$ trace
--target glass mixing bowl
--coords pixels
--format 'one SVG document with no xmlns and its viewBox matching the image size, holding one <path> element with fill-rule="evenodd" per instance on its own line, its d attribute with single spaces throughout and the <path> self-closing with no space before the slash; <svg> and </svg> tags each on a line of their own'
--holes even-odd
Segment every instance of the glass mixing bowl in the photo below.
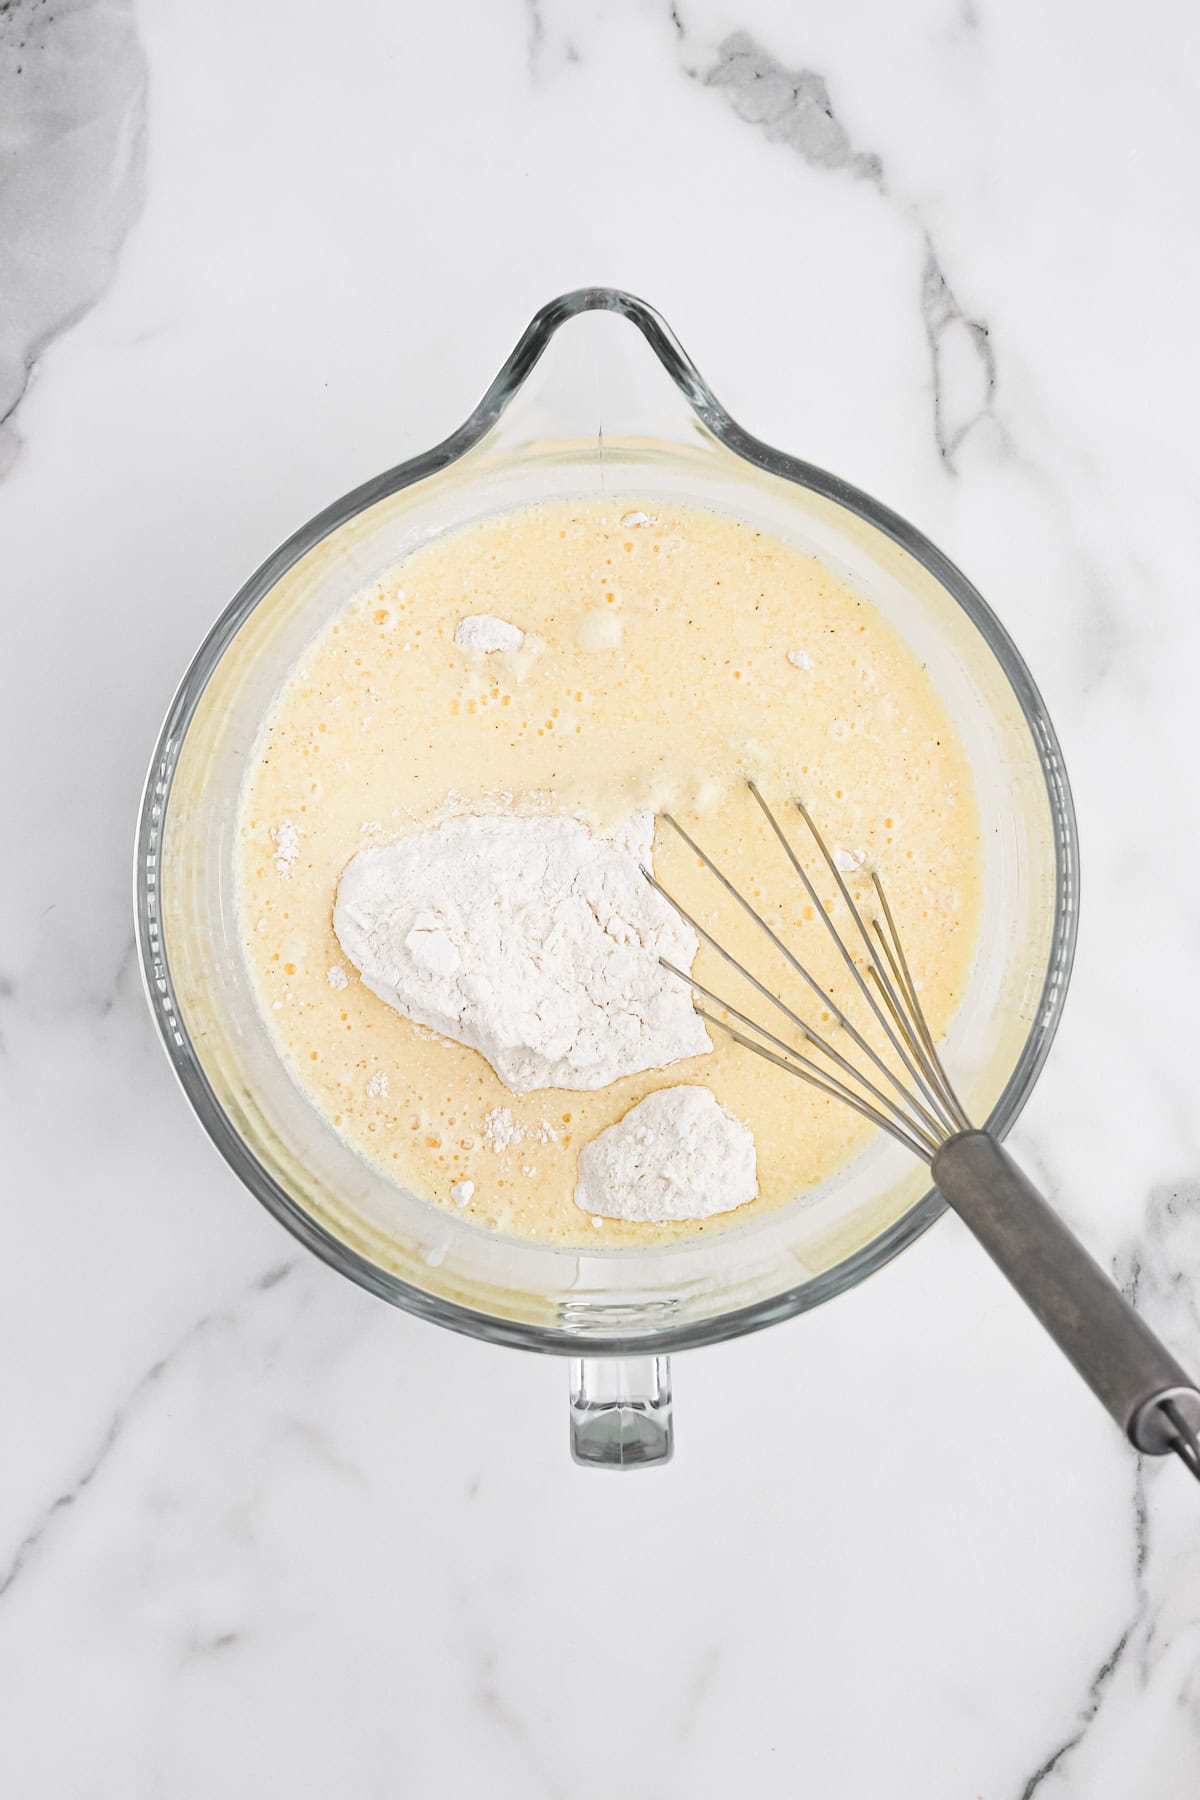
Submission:
<svg viewBox="0 0 1200 1800">
<path fill-rule="evenodd" d="M 627 293 L 589 288 L 553 301 L 537 314 L 476 410 L 443 444 L 350 492 L 296 532 L 247 582 L 201 646 L 172 704 L 154 754 L 137 830 L 137 939 L 150 1003 L 179 1081 L 215 1145 L 254 1195 L 312 1251 L 372 1292 L 426 1319 L 499 1343 L 571 1357 L 573 1449 L 579 1460 L 627 1466 L 664 1459 L 671 1447 L 669 1352 L 760 1329 L 837 1296 L 911 1244 L 944 1210 L 925 1170 L 881 1134 L 824 1184 L 781 1209 L 708 1239 L 643 1252 L 549 1249 L 476 1226 L 393 1185 L 360 1159 L 306 1099 L 282 1061 L 256 1004 L 241 947 L 235 876 L 239 791 L 267 709 L 304 647 L 357 589 L 435 535 L 521 504 L 556 498 L 657 498 L 730 513 L 816 555 L 878 607 L 922 658 L 965 745 L 973 770 L 984 838 L 985 892 L 978 946 L 968 986 L 945 1043 L 945 1059 L 970 1114 L 1001 1136 L 1017 1116 L 1045 1059 L 1064 1001 L 1076 932 L 1077 842 L 1069 789 L 1054 731 L 1033 681 L 1004 629 L 966 578 L 910 524 L 844 482 L 755 440 L 726 414 L 657 313 Z"/>
</svg>

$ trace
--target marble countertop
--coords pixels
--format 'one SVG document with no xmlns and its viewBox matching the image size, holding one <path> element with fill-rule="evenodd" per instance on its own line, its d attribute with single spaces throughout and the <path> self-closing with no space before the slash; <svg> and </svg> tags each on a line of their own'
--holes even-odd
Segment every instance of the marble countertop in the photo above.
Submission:
<svg viewBox="0 0 1200 1800">
<path fill-rule="evenodd" d="M 761 436 L 846 476 L 910 516 L 974 577 L 1031 662 L 1061 733 L 1080 811 L 1084 875 L 1083 934 L 1065 1025 L 1013 1141 L 1020 1155 L 1183 1358 L 1200 1365 L 1200 1130 L 1194 1045 L 1200 941 L 1196 928 L 1196 400 L 1198 31 L 1193 8 L 958 0 L 787 6 L 780 0 L 457 0 L 444 6 L 9 0 L 0 26 L 0 577 L 11 637 L 0 671 L 8 877 L 0 904 L 0 1088 L 6 1168 L 0 1311 L 0 1789 L 22 1800 L 457 1795 L 704 1800 L 737 1792 L 841 1800 L 1186 1800 L 1200 1783 L 1200 1496 L 1176 1462 L 1140 1464 L 954 1220 L 840 1302 L 758 1337 L 676 1359 L 678 1454 L 668 1470 L 617 1480 L 569 1464 L 562 1365 L 460 1339 L 385 1308 L 309 1259 L 241 1190 L 190 1118 L 152 1033 L 135 968 L 128 888 L 133 815 L 164 702 L 218 610 L 269 549 L 329 499 L 458 423 L 541 301 L 586 281 L 628 286 L 661 308 L 733 414 Z"/>
</svg>

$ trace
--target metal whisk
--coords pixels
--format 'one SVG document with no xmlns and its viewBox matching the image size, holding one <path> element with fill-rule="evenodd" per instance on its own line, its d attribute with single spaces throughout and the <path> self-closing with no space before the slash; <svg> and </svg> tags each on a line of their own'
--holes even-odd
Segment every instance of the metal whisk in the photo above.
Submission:
<svg viewBox="0 0 1200 1800">
<path fill-rule="evenodd" d="M 927 1164 L 944 1199 L 969 1228 L 1138 1450 L 1155 1455 L 1173 1451 L 1200 1480 L 1200 1390 L 1124 1299 L 1118 1288 L 1062 1223 L 996 1138 L 974 1126 L 953 1089 L 930 1031 L 879 872 L 869 870 L 873 900 L 866 917 L 803 801 L 792 802 L 833 881 L 849 921 L 849 931 L 839 930 L 772 808 L 752 780 L 747 785 L 881 1034 L 878 1050 L 742 892 L 671 814 L 660 815 L 755 925 L 859 1055 L 855 1061 L 732 955 L 647 869 L 646 878 L 703 940 L 773 1010 L 775 1032 L 665 959 L 662 965 L 691 987 L 700 1016 L 753 1053 L 854 1109 Z"/>
</svg>

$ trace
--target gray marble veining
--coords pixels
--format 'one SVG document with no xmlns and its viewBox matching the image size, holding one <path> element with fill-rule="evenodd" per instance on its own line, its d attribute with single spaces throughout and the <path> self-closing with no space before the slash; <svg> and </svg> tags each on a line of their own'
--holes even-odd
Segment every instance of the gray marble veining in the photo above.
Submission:
<svg viewBox="0 0 1200 1800">
<path fill-rule="evenodd" d="M 748 34 L 739 31 L 720 45 L 717 60 L 704 78 L 709 85 L 725 89 L 738 116 L 761 129 L 768 141 L 785 144 L 813 166 L 847 172 L 878 184 L 883 177 L 880 157 L 853 149 L 849 133 L 835 113 L 825 78 L 809 69 L 787 70 Z"/>
<path fill-rule="evenodd" d="M 919 209 L 891 192 L 879 154 L 857 150 L 834 108 L 826 79 L 811 70 L 783 68 L 751 35 L 739 31 L 720 44 L 717 60 L 703 78 L 708 85 L 724 90 L 739 117 L 760 129 L 768 142 L 784 144 L 815 168 L 847 172 L 872 184 L 923 232 L 924 248 L 919 305 L 929 349 L 934 431 L 939 456 L 951 473 L 964 438 L 991 410 L 996 387 L 996 361 L 987 324 L 963 312 L 948 282 L 929 230 L 921 225 Z"/>
<path fill-rule="evenodd" d="M 146 71 L 131 0 L 8 0 L 0 14 L 0 297 L 0 474 L 10 465 L 18 449 L 16 413 L 40 359 L 51 342 L 93 305 L 111 280 L 122 243 L 142 204 Z"/>
</svg>

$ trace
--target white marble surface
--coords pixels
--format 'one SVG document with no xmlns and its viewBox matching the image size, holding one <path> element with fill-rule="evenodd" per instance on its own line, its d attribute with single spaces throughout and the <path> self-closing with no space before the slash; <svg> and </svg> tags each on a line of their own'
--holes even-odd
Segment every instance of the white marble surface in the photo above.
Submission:
<svg viewBox="0 0 1200 1800">
<path fill-rule="evenodd" d="M 1196 1099 L 1198 785 L 1192 751 L 1197 669 L 1197 13 L 1186 5 L 967 0 L 785 5 L 779 0 L 449 0 L 443 5 L 147 0 L 9 0 L 0 19 L 0 359 L 0 584 L 10 638 L 0 665 L 5 863 L 0 934 L 5 1253 L 0 1262 L 0 1791 L 25 1800 L 418 1794 L 703 1800 L 736 1792 L 842 1800 L 1184 1800 L 1200 1787 L 1200 1496 L 1177 1464 L 1141 1467 L 953 1221 L 850 1298 L 763 1336 L 677 1361 L 678 1459 L 666 1472 L 615 1481 L 568 1464 L 561 1367 L 461 1340 L 389 1311 L 308 1259 L 240 1189 L 193 1125 L 151 1033 L 133 963 L 128 887 L 133 811 L 166 696 L 217 611 L 264 553 L 329 498 L 457 424 L 539 302 L 587 280 L 631 286 L 662 308 L 726 404 L 754 431 L 854 479 L 917 521 L 973 575 L 1028 655 L 1063 735 L 1084 834 L 1084 927 L 1067 1020 L 1015 1143 L 1182 1355 L 1200 1363 L 1200 1120 Z"/>
</svg>

